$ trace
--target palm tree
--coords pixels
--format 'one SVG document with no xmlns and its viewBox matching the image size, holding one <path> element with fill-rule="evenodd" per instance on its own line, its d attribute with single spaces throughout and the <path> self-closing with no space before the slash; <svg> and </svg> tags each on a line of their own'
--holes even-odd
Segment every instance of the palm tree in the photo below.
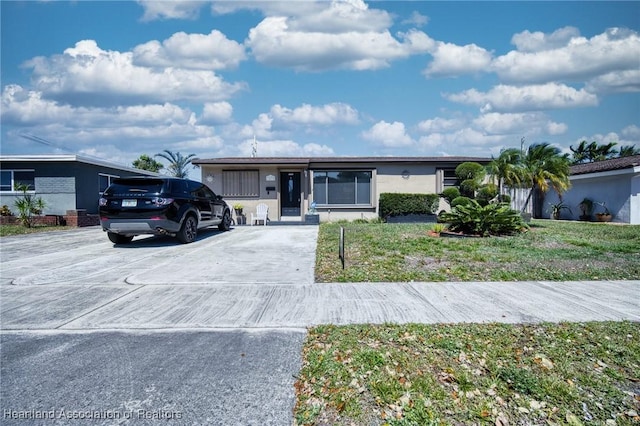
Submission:
<svg viewBox="0 0 640 426">
<path fill-rule="evenodd" d="M 640 149 L 636 148 L 635 145 L 626 145 L 620 147 L 619 156 L 620 157 L 626 157 L 631 156 L 640 155 Z"/>
<path fill-rule="evenodd" d="M 613 147 L 618 144 L 615 142 L 609 142 L 611 143 L 601 145 L 597 145 L 596 153 L 595 157 L 592 161 L 600 161 L 604 160 L 618 157 L 618 151 Z"/>
<path fill-rule="evenodd" d="M 187 166 L 191 163 L 192 159 L 195 158 L 195 154 L 190 154 L 185 157 L 179 152 L 173 152 L 165 149 L 163 153 L 159 153 L 154 156 L 161 157 L 165 159 L 170 163 L 167 168 L 170 172 L 172 176 L 182 178 L 186 178 L 188 174 L 187 170 Z"/>
<path fill-rule="evenodd" d="M 586 140 L 582 140 L 576 148 L 570 145 L 570 149 L 573 153 L 572 164 L 579 164 L 583 163 L 590 162 L 590 147 L 596 143 L 592 142 L 588 147 Z"/>
<path fill-rule="evenodd" d="M 510 187 L 514 187 L 520 184 L 521 171 L 520 173 L 522 155 L 520 150 L 515 148 L 502 149 L 498 158 L 492 158 L 492 161 L 488 164 L 487 169 L 488 173 L 494 178 L 497 178 L 498 182 L 500 201 L 502 199 L 504 184 Z"/>
<path fill-rule="evenodd" d="M 530 191 L 522 210 L 524 212 L 533 194 L 536 193 L 542 195 L 552 188 L 560 195 L 571 186 L 569 179 L 570 168 L 568 156 L 562 155 L 560 149 L 551 146 L 547 143 L 541 143 L 530 145 L 523 159 L 523 171 L 522 182 L 530 184 Z M 541 215 L 540 206 L 534 203 L 535 212 L 533 216 L 538 217 Z"/>
</svg>

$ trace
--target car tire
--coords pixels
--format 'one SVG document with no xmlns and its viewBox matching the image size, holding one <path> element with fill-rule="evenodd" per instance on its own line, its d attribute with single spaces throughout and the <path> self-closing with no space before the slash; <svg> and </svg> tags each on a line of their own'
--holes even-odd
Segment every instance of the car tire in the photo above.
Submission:
<svg viewBox="0 0 640 426">
<path fill-rule="evenodd" d="M 185 219 L 180 229 L 176 235 L 177 238 L 180 242 L 185 244 L 193 242 L 196 238 L 197 234 L 197 219 L 192 215 L 188 215 Z"/>
<path fill-rule="evenodd" d="M 231 220 L 230 212 L 226 211 L 223 216 L 222 222 L 219 224 L 218 229 L 221 231 L 225 232 L 230 230 Z"/>
<path fill-rule="evenodd" d="M 114 233 L 110 232 L 107 233 L 107 234 L 110 241 L 114 243 L 115 244 L 125 244 L 129 243 L 133 240 L 133 236 L 127 236 Z"/>
</svg>

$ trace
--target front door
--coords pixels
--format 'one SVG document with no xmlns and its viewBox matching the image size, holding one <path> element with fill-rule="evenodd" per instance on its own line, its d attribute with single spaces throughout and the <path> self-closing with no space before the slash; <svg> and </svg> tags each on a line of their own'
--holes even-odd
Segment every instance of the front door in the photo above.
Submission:
<svg viewBox="0 0 640 426">
<path fill-rule="evenodd" d="M 301 189 L 300 185 L 301 177 L 301 172 L 280 172 L 281 216 L 301 216 Z"/>
</svg>

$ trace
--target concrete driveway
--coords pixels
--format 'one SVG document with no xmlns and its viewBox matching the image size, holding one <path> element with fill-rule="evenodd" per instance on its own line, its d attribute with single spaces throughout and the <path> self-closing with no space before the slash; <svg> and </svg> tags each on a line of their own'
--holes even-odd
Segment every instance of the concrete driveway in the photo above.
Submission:
<svg viewBox="0 0 640 426">
<path fill-rule="evenodd" d="M 238 227 L 225 234 L 214 230 L 202 231 L 196 242 L 185 246 L 170 238 L 140 237 L 127 246 L 114 246 L 98 227 L 0 239 L 0 293 L 1 349 L 0 424 L 133 424 L 290 425 L 295 398 L 293 384 L 300 367 L 301 346 L 306 333 L 304 328 L 256 328 L 273 287 L 312 285 L 317 227 L 291 227 Z"/>
<path fill-rule="evenodd" d="M 171 424 L 290 425 L 294 398 L 293 384 L 300 365 L 300 353 L 307 326 L 325 323 L 341 324 L 358 323 L 521 322 L 611 320 L 640 320 L 640 281 L 477 283 L 313 283 L 317 226 L 238 227 L 229 232 L 204 231 L 193 244 L 183 245 L 170 238 L 137 238 L 131 245 L 113 246 L 98 227 L 0 239 L 1 404 L 2 424 L 25 424 L 17 417 L 54 412 L 59 424 L 83 424 L 93 411 L 92 424 L 156 424 L 161 416 Z"/>
</svg>

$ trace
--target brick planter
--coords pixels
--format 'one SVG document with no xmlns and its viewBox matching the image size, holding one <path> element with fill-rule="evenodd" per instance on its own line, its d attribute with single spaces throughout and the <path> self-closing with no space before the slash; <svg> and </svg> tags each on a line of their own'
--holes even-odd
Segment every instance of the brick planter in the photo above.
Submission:
<svg viewBox="0 0 640 426">
<path fill-rule="evenodd" d="M 66 215 L 38 215 L 32 217 L 32 223 L 35 225 L 60 226 L 82 227 L 91 226 L 96 226 L 100 224 L 98 215 L 91 215 L 86 213 L 86 210 L 68 210 Z M 16 216 L 0 216 L 0 225 L 13 225 L 20 224 L 19 218 Z"/>
</svg>

